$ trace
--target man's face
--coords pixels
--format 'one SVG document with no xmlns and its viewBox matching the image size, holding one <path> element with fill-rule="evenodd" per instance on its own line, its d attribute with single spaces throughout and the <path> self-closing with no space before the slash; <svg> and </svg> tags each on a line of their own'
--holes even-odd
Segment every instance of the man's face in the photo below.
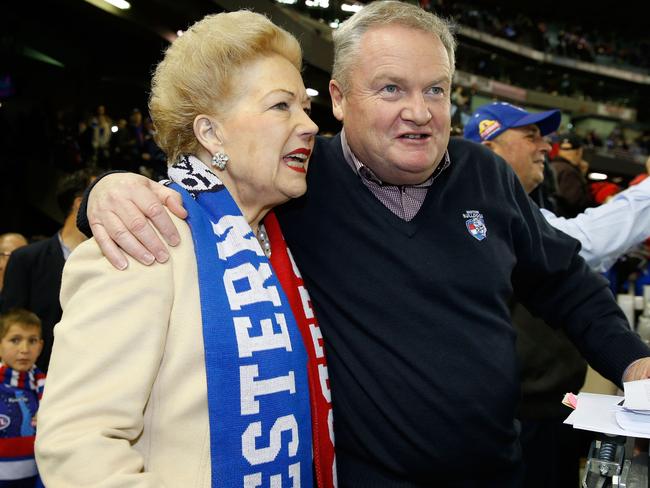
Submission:
<svg viewBox="0 0 650 488">
<path fill-rule="evenodd" d="M 336 80 L 330 82 L 334 116 L 344 122 L 346 136 L 352 152 L 384 182 L 400 185 L 420 183 L 429 177 L 443 157 L 450 138 L 450 99 L 451 71 L 448 55 L 440 40 L 434 34 L 396 24 L 371 28 L 362 36 L 359 47 L 359 56 L 350 72 L 350 88 L 345 94 Z"/>
<path fill-rule="evenodd" d="M 27 241 L 21 235 L 9 235 L 4 238 L 0 237 L 0 291 L 3 287 L 4 275 L 7 263 L 12 252 L 16 249 L 27 245 Z"/>
<path fill-rule="evenodd" d="M 491 141 L 483 142 L 505 160 L 514 170 L 527 193 L 535 189 L 544 180 L 544 161 L 551 148 L 550 144 L 542 137 L 538 125 L 528 125 L 522 127 L 512 128 L 504 132 Z"/>
</svg>

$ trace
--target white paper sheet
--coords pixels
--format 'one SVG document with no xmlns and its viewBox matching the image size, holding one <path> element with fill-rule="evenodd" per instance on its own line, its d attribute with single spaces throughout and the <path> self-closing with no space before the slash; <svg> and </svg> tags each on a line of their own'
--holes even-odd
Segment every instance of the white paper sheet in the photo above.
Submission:
<svg viewBox="0 0 650 488">
<path fill-rule="evenodd" d="M 607 395 L 584 393 L 579 393 L 578 399 L 577 409 L 572 412 L 564 422 L 573 425 L 574 428 L 615 435 L 621 435 L 635 437 L 650 438 L 650 432 L 646 432 L 626 429 L 621 427 L 616 420 L 616 413 L 623 410 L 618 405 L 623 399 L 623 397 Z"/>
<path fill-rule="evenodd" d="M 627 410 L 639 410 L 650 411 L 650 379 L 645 379 L 643 380 L 633 381 L 624 383 L 625 402 L 624 405 Z"/>
<path fill-rule="evenodd" d="M 650 438 L 650 418 L 646 415 L 627 411 L 619 407 L 619 410 L 615 412 L 615 417 L 618 424 L 622 429 L 645 434 L 642 436 L 638 435 L 635 437 L 646 437 Z"/>
</svg>

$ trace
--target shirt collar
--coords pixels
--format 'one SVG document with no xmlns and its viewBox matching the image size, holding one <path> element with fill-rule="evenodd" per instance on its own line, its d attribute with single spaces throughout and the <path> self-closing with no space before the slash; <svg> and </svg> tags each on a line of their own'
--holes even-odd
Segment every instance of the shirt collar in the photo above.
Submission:
<svg viewBox="0 0 650 488">
<path fill-rule="evenodd" d="M 375 185 L 385 186 L 387 185 L 368 167 L 361 162 L 352 151 L 348 144 L 345 132 L 345 128 L 343 128 L 341 132 L 341 144 L 345 160 L 354 172 L 362 179 L 377 184 Z M 419 188 L 431 186 L 436 176 L 450 165 L 450 159 L 448 151 L 446 149 L 442 161 L 438 166 L 430 177 L 426 180 L 424 182 L 412 185 L 402 185 L 400 186 Z"/>
<path fill-rule="evenodd" d="M 61 232 L 58 232 L 57 235 L 58 239 L 62 252 L 64 260 L 67 261 L 67 260 L 70 255 L 72 251 L 66 246 L 62 238 Z"/>
</svg>

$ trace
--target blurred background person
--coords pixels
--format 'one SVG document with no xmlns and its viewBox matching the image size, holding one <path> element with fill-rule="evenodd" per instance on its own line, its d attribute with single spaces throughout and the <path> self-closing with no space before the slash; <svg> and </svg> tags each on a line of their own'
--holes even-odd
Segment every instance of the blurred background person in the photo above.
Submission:
<svg viewBox="0 0 650 488">
<path fill-rule="evenodd" d="M 144 136 L 143 151 L 141 156 L 142 162 L 139 172 L 144 175 L 156 181 L 166 178 L 167 159 L 165 154 L 157 144 L 155 140 L 155 129 L 151 117 L 146 117 L 143 124 L 144 130 Z"/>
<path fill-rule="evenodd" d="M 6 265 L 12 252 L 16 249 L 28 244 L 27 239 L 22 234 L 16 233 L 7 233 L 0 235 L 0 305 L 1 303 L 1 299 Z"/>
<path fill-rule="evenodd" d="M 96 114 L 91 118 L 92 136 L 92 145 L 94 153 L 92 162 L 98 166 L 102 167 L 106 167 L 110 159 L 110 154 L 112 130 L 112 123 L 111 118 L 107 115 L 105 105 L 99 105 L 96 110 Z"/>
<path fill-rule="evenodd" d="M 557 205 L 556 214 L 560 216 L 569 218 L 574 217 L 593 204 L 585 175 L 589 165 L 583 158 L 583 141 L 581 137 L 574 133 L 559 134 L 559 150 L 557 156 L 552 160 L 551 165 L 555 173 L 557 182 L 556 201 Z"/>
<path fill-rule="evenodd" d="M 54 325 L 60 320 L 62 311 L 59 301 L 59 295 L 64 264 L 72 251 L 87 238 L 76 226 L 76 218 L 83 193 L 96 176 L 90 169 L 83 169 L 65 176 L 59 182 L 57 190 L 57 200 L 59 207 L 65 218 L 62 228 L 54 235 L 15 250 L 10 257 L 5 270 L 5 285 L 3 289 L 2 313 L 18 307 L 30 310 L 37 314 L 42 321 L 44 345 L 43 352 L 37 362 L 39 368 L 47 372 L 52 345 Z"/>
</svg>

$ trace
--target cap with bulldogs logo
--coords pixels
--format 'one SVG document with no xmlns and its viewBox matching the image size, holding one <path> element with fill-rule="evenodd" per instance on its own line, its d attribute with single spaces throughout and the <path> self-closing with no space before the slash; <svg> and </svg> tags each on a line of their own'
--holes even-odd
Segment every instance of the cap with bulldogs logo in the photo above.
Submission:
<svg viewBox="0 0 650 488">
<path fill-rule="evenodd" d="M 480 142 L 493 139 L 502 133 L 509 129 L 534 124 L 538 126 L 542 135 L 547 135 L 557 130 L 561 121 L 561 114 L 559 110 L 553 110 L 536 113 L 531 113 L 519 107 L 506 102 L 493 102 L 482 106 L 477 109 L 464 128 L 464 137 L 476 142 Z"/>
</svg>

